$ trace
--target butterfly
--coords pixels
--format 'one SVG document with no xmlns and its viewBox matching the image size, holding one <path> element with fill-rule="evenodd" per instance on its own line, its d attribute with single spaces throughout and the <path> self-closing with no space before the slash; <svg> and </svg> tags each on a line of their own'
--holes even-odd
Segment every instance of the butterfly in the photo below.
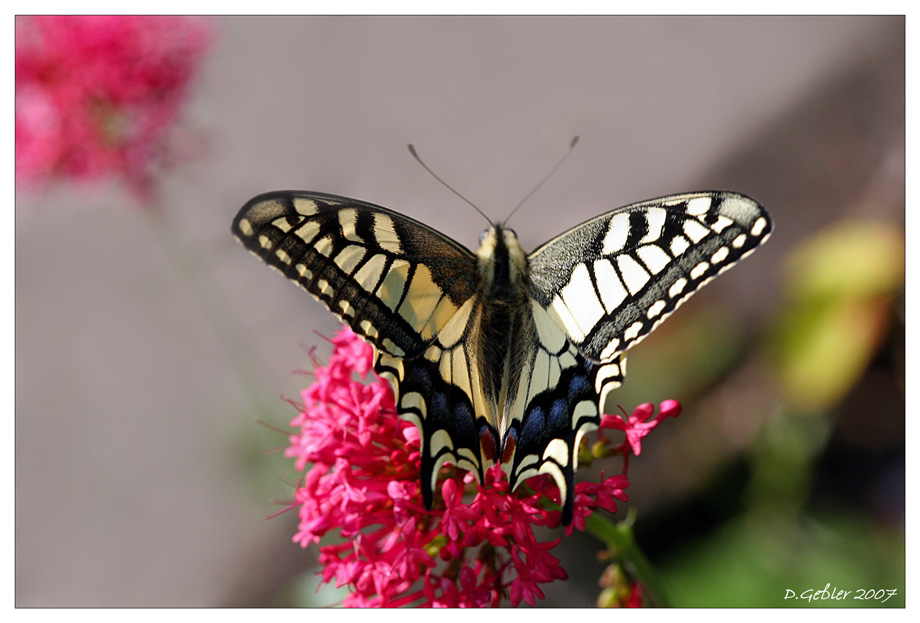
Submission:
<svg viewBox="0 0 920 623">
<path fill-rule="evenodd" d="M 281 191 L 258 195 L 243 206 L 233 222 L 232 232 L 246 248 L 315 297 L 374 348 L 374 368 L 394 389 L 398 414 L 418 425 L 421 441 L 421 491 L 426 508 L 431 508 L 439 468 L 447 462 L 473 472 L 481 483 L 486 469 L 500 462 L 512 488 L 538 473 L 551 475 L 560 490 L 563 524 L 571 523 L 579 444 L 583 435 L 598 426 L 607 395 L 624 381 L 627 350 L 641 341 L 697 289 L 746 256 L 767 239 L 772 229 L 771 217 L 756 201 L 738 193 L 721 191 L 679 194 L 622 207 L 588 220 L 525 254 L 513 230 L 496 223 L 483 233 L 476 253 L 445 235 L 409 217 L 364 201 L 319 192 Z"/>
</svg>

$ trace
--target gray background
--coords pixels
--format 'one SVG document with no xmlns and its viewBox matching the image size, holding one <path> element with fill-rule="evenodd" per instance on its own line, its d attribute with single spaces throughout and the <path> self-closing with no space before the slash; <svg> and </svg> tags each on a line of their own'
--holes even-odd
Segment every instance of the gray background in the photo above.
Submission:
<svg viewBox="0 0 920 623">
<path fill-rule="evenodd" d="M 164 235 L 121 189 L 52 188 L 42 195 L 16 198 L 16 601 L 18 606 L 187 606 L 259 603 L 259 586 L 316 557 L 290 544 L 293 516 L 264 522 L 271 497 L 290 498 L 290 490 L 274 473 L 267 480 L 251 476 L 256 468 L 283 471 L 257 451 L 284 442 L 253 425 L 254 408 L 238 372 L 241 365 L 260 397 L 260 416 L 273 409 L 275 424 L 295 415 L 277 395 L 296 397 L 305 380 L 290 371 L 308 366 L 304 344 L 329 352 L 314 330 L 331 336 L 338 325 L 321 307 L 242 251 L 229 235 L 229 224 L 238 207 L 258 192 L 285 187 L 318 190 L 362 198 L 410 214 L 473 247 L 484 222 L 433 180 L 409 156 L 404 146 L 412 141 L 428 164 L 493 218 L 502 218 L 550 168 L 576 133 L 583 139 L 566 164 L 512 222 L 525 247 L 534 247 L 563 229 L 621 204 L 687 190 L 721 186 L 749 193 L 777 210 L 778 240 L 750 259 L 752 273 L 730 272 L 702 296 L 732 296 L 746 314 L 745 294 L 774 286 L 751 282 L 751 275 L 766 273 L 799 232 L 779 219 L 795 170 L 773 169 L 758 177 L 727 165 L 736 153 L 756 154 L 765 130 L 887 49 L 903 46 L 903 19 L 884 17 L 399 17 L 249 18 L 217 18 L 217 37 L 187 109 L 186 124 L 209 137 L 207 156 L 162 179 Z M 563 595 L 561 604 L 590 605 Z M 826 178 L 831 194 L 842 189 Z"/>
</svg>

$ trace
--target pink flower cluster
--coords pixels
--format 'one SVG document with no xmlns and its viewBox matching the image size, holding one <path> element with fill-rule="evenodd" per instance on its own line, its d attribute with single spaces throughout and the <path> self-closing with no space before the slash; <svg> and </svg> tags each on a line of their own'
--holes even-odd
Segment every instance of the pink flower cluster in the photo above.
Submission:
<svg viewBox="0 0 920 623">
<path fill-rule="evenodd" d="M 303 408 L 291 424 L 296 429 L 285 452 L 305 474 L 294 498 L 301 522 L 293 540 L 306 547 L 337 531 L 339 539 L 319 547 L 323 581 L 351 587 L 345 606 L 497 606 L 505 598 L 514 606 L 523 601 L 531 606 L 544 597 L 539 585 L 568 577 L 551 551 L 563 538 L 541 542 L 534 533 L 536 526 L 558 528 L 561 518 L 559 490 L 548 476 L 533 477 L 511 494 L 499 465 L 488 471 L 484 483 L 478 486 L 472 474 L 447 466 L 441 473 L 440 497 L 429 512 L 423 507 L 419 481 L 419 434 L 414 425 L 397 418 L 392 390 L 387 382 L 378 378 L 366 385 L 354 376 L 366 376 L 372 367 L 372 348 L 347 329 L 332 339 L 334 347 L 328 366 L 316 366 L 314 382 L 302 392 Z M 585 521 L 598 507 L 614 512 L 617 500 L 625 501 L 628 482 L 624 472 L 597 482 L 576 484 L 574 520 L 568 531 L 585 528 Z M 603 424 L 641 437 L 662 420 L 645 423 L 654 407 L 643 404 L 628 422 L 613 417 Z M 588 459 L 627 451 L 627 441 L 613 448 L 602 439 Z M 680 406 L 669 400 L 667 415 L 677 415 Z"/>
<path fill-rule="evenodd" d="M 189 84 L 198 69 L 202 54 L 211 40 L 211 23 L 197 18 L 170 16 L 25 16 L 16 18 L 16 178 L 25 186 L 36 186 L 58 177 L 90 182 L 108 177 L 123 179 L 144 198 L 148 197 L 154 175 L 181 149 L 169 132 L 177 118 Z"/>
</svg>

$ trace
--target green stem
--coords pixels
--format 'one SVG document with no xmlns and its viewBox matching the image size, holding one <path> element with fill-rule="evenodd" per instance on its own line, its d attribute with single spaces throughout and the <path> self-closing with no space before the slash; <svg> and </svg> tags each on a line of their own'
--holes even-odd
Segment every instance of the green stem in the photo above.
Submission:
<svg viewBox="0 0 920 623">
<path fill-rule="evenodd" d="M 613 522 L 597 512 L 586 519 L 586 528 L 588 532 L 606 544 L 609 553 L 614 557 L 620 559 L 639 580 L 645 590 L 649 604 L 653 607 L 667 607 L 669 603 L 659 578 L 652 566 L 639 547 L 633 535 L 631 516 L 621 522 Z"/>
</svg>

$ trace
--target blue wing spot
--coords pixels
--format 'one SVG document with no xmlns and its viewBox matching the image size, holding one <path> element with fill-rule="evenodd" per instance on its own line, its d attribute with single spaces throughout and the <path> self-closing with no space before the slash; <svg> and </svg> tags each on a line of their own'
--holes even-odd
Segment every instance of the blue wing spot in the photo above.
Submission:
<svg viewBox="0 0 920 623">
<path fill-rule="evenodd" d="M 455 402 L 453 406 L 453 415 L 452 424 L 455 431 L 457 431 L 462 439 L 466 439 L 474 434 L 474 429 L 475 415 L 468 402 Z"/>
<path fill-rule="evenodd" d="M 521 437 L 522 441 L 533 440 L 538 439 L 545 428 L 545 415 L 542 407 L 536 406 L 526 415 L 523 429 L 521 433 Z"/>
<path fill-rule="evenodd" d="M 430 399 L 430 407 L 431 411 L 429 417 L 431 419 L 438 418 L 449 415 L 450 407 L 446 395 L 442 392 L 436 392 L 438 393 L 433 393 Z"/>
<path fill-rule="evenodd" d="M 588 387 L 587 379 L 584 376 L 578 375 L 573 377 L 569 383 L 568 390 L 568 399 L 573 400 L 578 398 L 587 391 Z"/>
<path fill-rule="evenodd" d="M 565 427 L 569 425 L 569 413 L 566 401 L 562 399 L 558 399 L 553 401 L 549 416 L 549 424 L 555 429 L 558 427 Z"/>
</svg>

